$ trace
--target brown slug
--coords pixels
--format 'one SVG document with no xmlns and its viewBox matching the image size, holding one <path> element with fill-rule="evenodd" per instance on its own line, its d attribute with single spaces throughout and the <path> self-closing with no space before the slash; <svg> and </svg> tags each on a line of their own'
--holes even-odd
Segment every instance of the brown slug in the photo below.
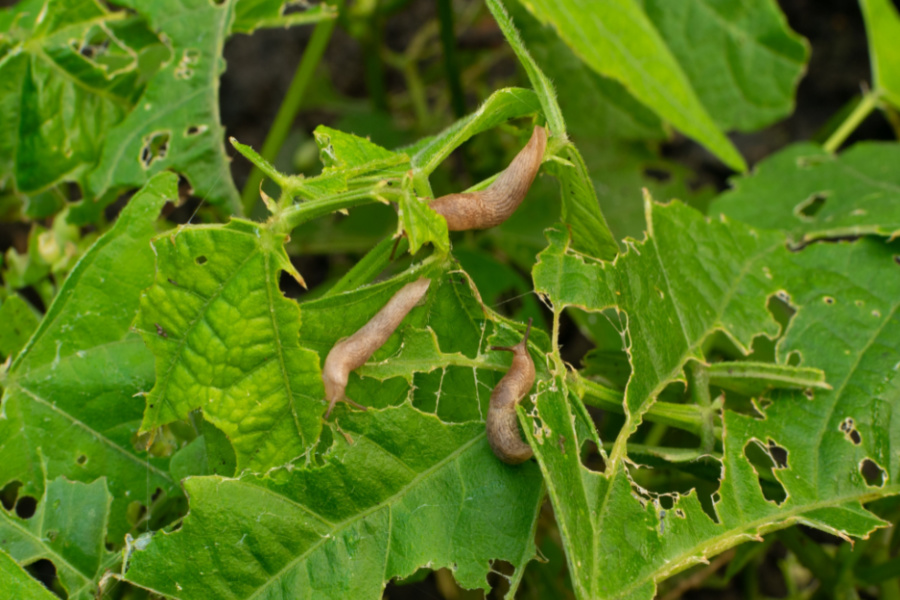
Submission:
<svg viewBox="0 0 900 600">
<path fill-rule="evenodd" d="M 346 397 L 345 392 L 350 371 L 362 366 L 378 348 L 382 346 L 411 310 L 422 299 L 430 284 L 430 279 L 421 278 L 406 285 L 394 294 L 384 307 L 361 328 L 352 335 L 337 342 L 326 357 L 322 373 L 328 407 L 324 417 L 327 419 L 338 401 L 344 401 L 362 410 L 367 408 Z"/>
<path fill-rule="evenodd" d="M 431 202 L 429 206 L 446 219 L 449 231 L 460 231 L 474 229 L 486 229 L 500 224 L 510 217 L 522 202 L 540 167 L 547 142 L 547 132 L 542 126 L 535 126 L 530 140 L 507 167 L 487 189 L 474 192 L 449 194 L 438 198 Z"/>
<path fill-rule="evenodd" d="M 486 425 L 487 438 L 494 453 L 503 462 L 513 465 L 524 462 L 533 456 L 532 448 L 522 440 L 519 433 L 516 406 L 523 397 L 530 391 L 535 379 L 535 367 L 527 349 L 527 341 L 532 323 L 530 318 L 527 329 L 520 343 L 512 347 L 491 347 L 492 350 L 500 350 L 514 352 L 514 357 L 510 368 L 494 389 L 491 396 Z"/>
</svg>

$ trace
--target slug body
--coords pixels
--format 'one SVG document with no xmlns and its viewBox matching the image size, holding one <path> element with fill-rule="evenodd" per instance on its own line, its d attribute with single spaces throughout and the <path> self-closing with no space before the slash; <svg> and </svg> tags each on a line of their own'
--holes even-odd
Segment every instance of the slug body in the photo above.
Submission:
<svg viewBox="0 0 900 600">
<path fill-rule="evenodd" d="M 346 397 L 345 392 L 350 372 L 366 363 L 373 353 L 381 347 L 412 309 L 422 299 L 430 284 L 430 279 L 421 278 L 416 281 L 408 284 L 395 293 L 383 308 L 368 322 L 354 334 L 339 341 L 330 351 L 325 361 L 322 374 L 328 408 L 325 415 L 326 420 L 338 401 L 344 401 L 362 410 L 367 408 Z"/>
<path fill-rule="evenodd" d="M 510 217 L 522 202 L 540 167 L 547 142 L 547 132 L 542 126 L 535 126 L 530 140 L 509 165 L 487 189 L 475 192 L 451 194 L 440 197 L 430 203 L 430 207 L 445 218 L 450 231 L 490 228 L 500 224 Z"/>
<path fill-rule="evenodd" d="M 512 351 L 514 355 L 511 367 L 494 389 L 491 396 L 486 425 L 487 438 L 495 455 L 503 462 L 514 465 L 524 462 L 534 455 L 530 446 L 522 440 L 519 433 L 516 406 L 523 397 L 530 391 L 535 379 L 535 367 L 527 349 L 527 341 L 531 326 L 530 319 L 525 334 L 520 343 L 512 347 L 492 347 L 492 350 Z"/>
</svg>

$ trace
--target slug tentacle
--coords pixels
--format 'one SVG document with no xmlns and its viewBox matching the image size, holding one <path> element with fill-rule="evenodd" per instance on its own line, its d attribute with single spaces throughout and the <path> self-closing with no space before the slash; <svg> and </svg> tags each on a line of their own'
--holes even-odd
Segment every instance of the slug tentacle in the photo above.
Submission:
<svg viewBox="0 0 900 600">
<path fill-rule="evenodd" d="M 510 217 L 522 202 L 540 167 L 547 142 L 547 132 L 542 126 L 535 126 L 530 140 L 509 165 L 487 189 L 474 192 L 450 194 L 437 198 L 428 205 L 439 214 L 445 217 L 450 231 L 490 228 L 500 224 Z"/>
<path fill-rule="evenodd" d="M 533 320 L 529 319 L 528 325 L 524 336 L 520 343 L 512 347 L 491 347 L 492 350 L 510 351 L 514 353 L 513 361 L 510 368 L 494 389 L 491 396 L 486 425 L 487 438 L 495 455 L 504 462 L 515 465 L 523 462 L 534 456 L 530 446 L 522 440 L 519 433 L 516 406 L 523 397 L 530 391 L 535 379 L 535 371 L 534 364 L 527 349 L 527 341 Z"/>
<path fill-rule="evenodd" d="M 338 401 L 343 401 L 363 410 L 367 408 L 346 397 L 345 392 L 350 372 L 366 363 L 375 351 L 382 346 L 407 315 L 417 304 L 425 294 L 430 284 L 430 279 L 421 278 L 406 285 L 393 295 L 384 307 L 368 322 L 352 335 L 337 342 L 327 356 L 322 371 L 322 375 L 328 407 L 324 417 L 327 419 Z"/>
</svg>

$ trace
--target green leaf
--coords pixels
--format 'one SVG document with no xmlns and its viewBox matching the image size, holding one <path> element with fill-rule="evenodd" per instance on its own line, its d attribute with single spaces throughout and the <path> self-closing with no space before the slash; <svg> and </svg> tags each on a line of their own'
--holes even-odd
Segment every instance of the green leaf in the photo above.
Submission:
<svg viewBox="0 0 900 600">
<path fill-rule="evenodd" d="M 662 139 L 665 135 L 659 118 L 650 110 L 641 104 L 617 81 L 603 77 L 580 60 L 550 26 L 543 26 L 518 2 L 511 2 L 508 8 L 531 54 L 543 72 L 547 73 L 558 93 L 558 100 L 572 138 L 579 143 L 588 138 Z"/>
<path fill-rule="evenodd" d="M 635 0 L 616 0 L 609 2 L 532 0 L 525 5 L 542 23 L 551 22 L 561 37 L 579 57 L 600 74 L 619 81 L 639 100 L 677 128 L 706 146 L 729 166 L 739 170 L 747 169 L 744 160 L 716 124 L 704 106 L 665 40 Z"/>
<path fill-rule="evenodd" d="M 425 200 L 419 198 L 414 194 L 409 193 L 400 197 L 398 215 L 401 226 L 409 241 L 409 252 L 414 255 L 425 244 L 430 242 L 434 244 L 436 250 L 445 256 L 449 251 L 450 247 L 447 221 L 430 208 Z"/>
<path fill-rule="evenodd" d="M 0 482 L 22 481 L 21 493 L 42 496 L 45 476 L 41 469 L 44 464 L 48 480 L 63 476 L 71 480 L 89 482 L 106 475 L 113 498 L 109 538 L 117 543 L 130 528 L 125 512 L 130 501 L 147 502 L 157 488 L 169 495 L 180 493 L 166 471 L 167 460 L 149 459 L 135 449 L 132 437 L 137 433 L 143 402 L 134 395 L 149 389 L 153 383 L 152 357 L 138 336 L 130 331 L 138 307 L 140 292 L 152 283 L 153 254 L 149 241 L 155 232 L 155 220 L 164 202 L 177 198 L 177 177 L 169 172 L 154 177 L 127 205 L 112 228 L 87 251 L 67 279 L 34 335 L 9 369 L 0 413 Z"/>
<path fill-rule="evenodd" d="M 553 85 L 530 55 L 504 6 L 500 0 L 487 0 L 487 5 L 504 35 L 527 74 L 533 89 L 539 100 L 551 134 L 558 139 L 566 140 L 566 129 Z"/>
<path fill-rule="evenodd" d="M 896 108 L 900 109 L 900 48 L 897 43 L 900 32 L 900 15 L 896 6 L 889 0 L 859 0 L 866 25 L 870 59 L 872 63 L 872 76 L 874 89 L 882 95 Z"/>
<path fill-rule="evenodd" d="M 0 172 L 13 174 L 17 190 L 33 194 L 62 181 L 78 181 L 84 189 L 86 173 L 96 164 L 109 131 L 131 111 L 149 76 L 166 58 L 167 50 L 138 17 L 130 17 L 123 11 L 111 12 L 95 0 L 62 0 L 49 9 L 43 0 L 32 0 L 3 11 L 4 17 L 0 22 L 0 126 L 5 133 L 0 141 Z"/>
<path fill-rule="evenodd" d="M 700 258 L 715 246 L 723 263 L 739 264 L 730 249 L 744 247 L 742 271 L 732 281 L 765 279 L 784 289 L 797 310 L 778 348 L 779 365 L 798 353 L 805 368 L 824 370 L 833 389 L 817 389 L 811 396 L 800 390 L 772 392 L 762 418 L 724 411 L 723 477 L 712 504 L 713 516 L 704 511 L 696 491 L 673 496 L 674 506 L 664 508 L 659 497 L 633 485 L 625 463 L 612 458 L 603 474 L 590 471 L 580 463 L 575 418 L 566 399 L 565 381 L 539 381 L 535 402 L 542 427 L 539 437 L 532 427 L 525 427 L 542 469 L 566 549 L 576 595 L 581 598 L 653 598 L 656 582 L 762 533 L 800 523 L 846 537 L 864 537 L 885 523 L 861 507 L 863 502 L 899 492 L 900 437 L 888 416 L 900 407 L 896 366 L 900 357 L 900 279 L 894 277 L 896 249 L 870 238 L 851 244 L 820 244 L 795 253 L 784 252 L 781 244 L 767 245 L 770 234 L 702 219 L 674 203 L 667 207 L 653 207 L 648 219 L 651 238 L 601 270 L 567 255 L 562 263 L 570 277 L 593 275 L 577 284 L 587 289 L 604 288 L 603 273 L 614 268 L 631 276 L 615 286 L 619 310 L 632 306 L 638 291 L 649 303 L 661 288 L 675 301 L 669 314 L 680 315 L 706 311 L 702 303 L 728 301 L 744 325 L 754 323 L 761 332 L 770 328 L 757 314 L 770 293 L 764 285 L 734 285 L 716 290 L 705 282 L 728 272 L 715 262 L 695 263 L 687 283 L 698 295 L 685 294 L 682 287 L 656 288 L 638 268 L 637 254 L 673 280 L 666 258 L 683 262 L 678 245 L 687 245 Z M 653 308 L 627 313 L 633 361 L 638 355 L 636 336 L 654 324 L 654 339 L 679 339 L 694 328 L 692 319 L 661 319 Z M 772 475 L 768 485 L 782 488 L 782 499 L 768 499 L 746 451 L 754 445 L 771 458 Z M 645 379 L 656 381 L 659 363 L 641 366 L 636 362 L 628 393 Z M 552 293 L 597 307 L 590 295 L 559 286 Z M 718 323 L 738 341 L 747 339 L 724 317 Z M 881 478 L 863 475 L 865 466 L 881 471 Z M 543 258 L 535 279 L 549 275 Z M 664 347 L 652 346 L 656 357 L 664 357 Z M 746 245 L 757 238 L 758 250 Z M 672 381 L 678 373 L 669 373 L 664 379 Z M 548 254 L 555 256 L 553 237 Z M 675 239 L 673 225 L 683 233 Z"/>
<path fill-rule="evenodd" d="M 334 171 L 345 171 L 351 168 L 365 166 L 369 164 L 393 160 L 403 156 L 381 147 L 367 139 L 351 134 L 339 131 L 320 124 L 313 133 L 324 168 L 323 172 Z"/>
<path fill-rule="evenodd" d="M 837 157 L 812 144 L 798 144 L 787 148 L 760 163 L 750 175 L 733 180 L 734 189 L 719 196 L 710 206 L 709 214 L 720 214 L 758 227 L 785 231 L 793 245 L 802 245 L 814 240 L 871 234 L 896 236 L 900 229 L 900 178 L 896 166 L 900 160 L 900 143 L 858 143 Z"/>
<path fill-rule="evenodd" d="M 225 154 L 223 129 L 219 118 L 218 77 L 225 68 L 221 56 L 225 39 L 231 28 L 235 1 L 213 2 L 209 0 L 163 0 L 152 2 L 120 0 L 119 4 L 131 8 L 146 18 L 155 31 L 170 44 L 172 57 L 149 81 L 134 110 L 104 136 L 103 150 L 99 163 L 89 176 L 89 201 L 84 201 L 73 209 L 72 220 L 81 223 L 95 220 L 113 196 L 109 192 L 143 184 L 155 173 L 173 169 L 186 177 L 196 195 L 213 204 L 224 205 L 235 211 L 239 211 L 239 199 L 230 174 L 229 161 Z M 94 201 L 102 196 L 104 201 Z"/>
<path fill-rule="evenodd" d="M 548 164 L 548 170 L 559 179 L 562 201 L 561 222 L 570 229 L 572 237 L 571 243 L 573 249 L 589 256 L 610 261 L 618 252 L 618 246 L 601 211 L 590 175 L 581 154 L 574 145 L 570 144 L 563 150 L 562 157 L 569 162 L 565 164 L 553 161 Z"/>
<path fill-rule="evenodd" d="M 156 358 L 156 385 L 148 395 L 142 426 L 143 432 L 186 417 L 194 410 L 202 409 L 205 417 L 228 436 L 236 452 L 238 470 L 267 471 L 308 453 L 318 439 L 325 402 L 317 356 L 299 345 L 300 310 L 295 302 L 284 297 L 278 285 L 281 271 L 296 274 L 282 246 L 286 237 L 250 221 L 232 220 L 228 225 L 184 227 L 156 238 L 153 243 L 158 262 L 154 284 L 143 294 L 136 326 Z"/>
<path fill-rule="evenodd" d="M 595 311 L 614 307 L 627 314 L 627 345 L 633 372 L 625 394 L 626 424 L 619 438 L 613 460 L 620 458 L 624 448 L 624 440 L 640 422 L 642 416 L 665 386 L 679 375 L 688 358 L 700 358 L 700 344 L 713 330 L 723 329 L 745 353 L 754 337 L 762 333 L 774 338 L 780 328 L 766 309 L 766 298 L 779 289 L 766 268 L 772 254 L 783 249 L 783 238 L 777 234 L 704 219 L 700 214 L 676 201 L 664 206 L 656 205 L 648 197 L 646 204 L 649 238 L 646 242 L 635 244 L 613 264 L 590 261 L 570 249 L 567 235 L 557 230 L 548 230 L 550 246 L 539 255 L 539 261 L 533 271 L 536 291 L 549 297 L 556 311 L 568 305 Z"/>
<path fill-rule="evenodd" d="M 15 598 L 19 600 L 56 600 L 56 596 L 49 592 L 46 588 L 23 569 L 4 551 L 0 548 L 0 586 Z"/>
<path fill-rule="evenodd" d="M 773 388 L 784 389 L 832 389 L 825 379 L 825 374 L 819 369 L 796 367 L 784 364 L 742 362 L 723 362 L 711 364 L 706 367 L 709 377 L 710 384 L 729 390 L 751 395 L 759 394 Z"/>
<path fill-rule="evenodd" d="M 0 331 L 0 355 L 7 356 L 13 356 L 20 351 L 37 327 L 40 320 L 36 311 L 19 294 L 13 294 L 6 299 L 0 307 L 0 323 L 4 324 Z"/>
<path fill-rule="evenodd" d="M 411 156 L 413 168 L 419 173 L 429 175 L 458 147 L 475 135 L 492 128 L 508 120 L 537 113 L 541 108 L 538 98 L 533 91 L 519 88 L 505 88 L 495 92 L 473 113 L 455 123 L 436 136 L 424 138 L 411 147 L 400 149 Z"/>
<path fill-rule="evenodd" d="M 775 0 L 683 0 L 676 2 L 664 0 L 638 0 L 680 66 L 703 105 L 720 128 L 726 130 L 755 131 L 791 114 L 794 107 L 794 92 L 805 68 L 809 53 L 808 46 L 803 38 L 790 30 Z"/>
<path fill-rule="evenodd" d="M 535 555 L 534 528 L 542 497 L 542 483 L 535 464 L 509 467 L 496 459 L 488 446 L 482 422 L 451 425 L 404 405 L 397 408 L 343 413 L 339 417 L 340 434 L 321 467 L 294 470 L 277 480 L 246 476 L 234 481 L 215 477 L 190 478 L 186 483 L 192 509 L 179 532 L 154 537 L 145 551 L 134 552 L 127 580 L 174 598 L 269 597 L 272 593 L 297 598 L 381 598 L 384 585 L 389 579 L 409 576 L 422 566 L 453 568 L 462 587 L 486 589 L 491 560 L 508 560 L 516 569 L 513 588 L 517 585 L 523 565 Z"/>
<path fill-rule="evenodd" d="M 288 8 L 296 7 L 297 3 L 287 0 L 240 0 L 235 7 L 235 14 L 230 33 L 241 33 L 250 34 L 259 28 L 289 27 L 296 25 L 315 23 L 327 19 L 336 18 L 336 12 L 333 6 L 324 3 L 317 5 L 302 5 L 305 9 L 301 11 L 286 12 Z"/>
<path fill-rule="evenodd" d="M 30 564 L 40 559 L 50 560 L 55 565 L 57 576 L 72 600 L 93 600 L 98 590 L 97 584 L 105 569 L 117 560 L 117 555 L 107 551 L 105 546 L 111 499 L 104 477 L 89 484 L 68 481 L 60 477 L 47 484 L 32 516 L 26 519 L 0 509 L 0 534 L 3 540 L 3 547 L 18 564 Z"/>
</svg>

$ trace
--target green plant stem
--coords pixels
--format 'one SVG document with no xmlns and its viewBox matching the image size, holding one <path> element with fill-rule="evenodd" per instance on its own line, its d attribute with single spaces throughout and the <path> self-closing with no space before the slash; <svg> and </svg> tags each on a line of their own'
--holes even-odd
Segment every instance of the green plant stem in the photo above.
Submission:
<svg viewBox="0 0 900 600">
<path fill-rule="evenodd" d="M 705 365 L 698 361 L 689 361 L 687 371 L 690 392 L 695 404 L 700 408 L 703 419 L 703 426 L 700 432 L 701 442 L 700 449 L 704 452 L 712 452 L 715 443 L 714 424 L 714 412 L 709 391 L 709 373 Z"/>
<path fill-rule="evenodd" d="M 373 248 L 327 291 L 321 298 L 325 298 L 355 289 L 373 280 L 390 262 L 390 257 L 396 243 L 396 254 L 401 255 L 408 247 L 408 240 L 404 237 L 397 243 L 393 237 L 387 237 Z"/>
<path fill-rule="evenodd" d="M 451 102 L 456 118 L 461 118 L 465 115 L 466 109 L 456 51 L 456 41 L 452 6 L 450 0 L 438 0 L 438 13 L 440 24 L 440 30 L 444 59 L 444 65 L 450 90 Z"/>
<path fill-rule="evenodd" d="M 865 94 L 855 108 L 827 140 L 823 145 L 823 149 L 830 153 L 834 153 L 853 132 L 877 106 L 879 99 L 877 92 L 870 92 Z"/>
<path fill-rule="evenodd" d="M 337 18 L 318 22 L 304 52 L 289 88 L 262 147 L 261 155 L 270 163 L 274 162 L 290 130 L 299 109 L 307 88 L 331 38 Z M 242 191 L 242 206 L 245 215 L 250 216 L 259 196 L 259 187 L 264 174 L 255 165 Z M 334 6 L 340 11 L 345 0 L 334 0 Z"/>
<path fill-rule="evenodd" d="M 289 232 L 298 226 L 310 220 L 344 209 L 370 203 L 389 196 L 400 196 L 402 191 L 386 188 L 369 188 L 362 190 L 354 190 L 319 200 L 314 200 L 291 205 L 274 217 L 276 231 Z"/>
<path fill-rule="evenodd" d="M 651 407 L 648 412 L 643 415 L 644 420 L 671 426 L 700 435 L 704 425 L 704 417 L 699 407 L 693 405 L 672 403 L 657 401 Z M 623 401 L 624 397 L 622 393 L 605 387 L 592 381 L 575 374 L 576 380 L 575 385 L 580 387 L 584 391 L 583 400 L 585 404 L 624 415 Z M 716 426 L 713 430 L 714 437 L 721 440 L 721 426 Z"/>
</svg>

